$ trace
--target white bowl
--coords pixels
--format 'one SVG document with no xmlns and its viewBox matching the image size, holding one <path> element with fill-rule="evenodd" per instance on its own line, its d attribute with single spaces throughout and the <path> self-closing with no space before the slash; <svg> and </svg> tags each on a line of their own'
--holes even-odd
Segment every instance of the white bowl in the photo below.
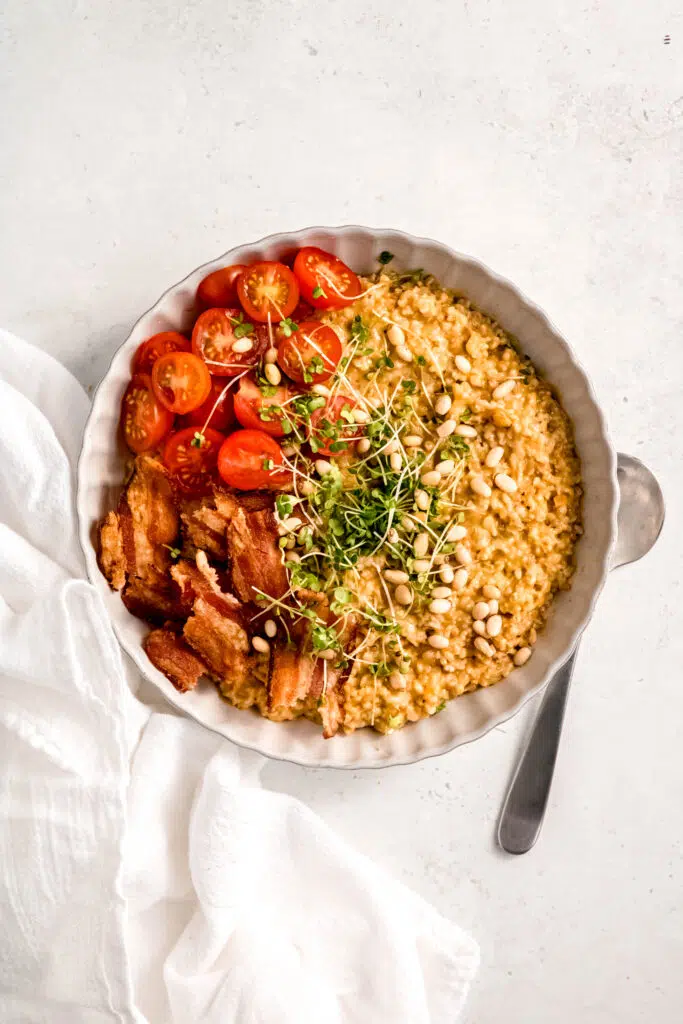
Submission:
<svg viewBox="0 0 683 1024">
<path fill-rule="evenodd" d="M 237 248 L 193 271 L 185 280 L 169 289 L 139 321 L 118 351 L 94 397 L 78 468 L 78 516 L 88 575 L 105 602 L 121 645 L 141 671 L 177 709 L 236 743 L 276 758 L 316 767 L 356 768 L 396 765 L 439 754 L 479 737 L 514 714 L 544 683 L 569 654 L 589 620 L 606 575 L 615 535 L 618 498 L 615 455 L 591 386 L 568 345 L 541 311 L 509 284 L 476 261 L 455 252 L 437 242 L 396 231 L 349 226 L 337 228 L 311 228 L 277 235 Z M 359 273 L 377 269 L 377 255 L 384 249 L 396 254 L 392 268 L 425 268 L 442 283 L 465 295 L 519 339 L 522 348 L 554 386 L 573 421 L 584 481 L 584 533 L 577 548 L 577 569 L 571 590 L 557 596 L 547 627 L 539 637 L 532 660 L 499 683 L 452 700 L 443 712 L 385 736 L 368 729 L 324 741 L 318 727 L 306 720 L 276 724 L 252 712 L 233 709 L 208 684 L 182 696 L 148 660 L 141 643 L 149 627 L 128 612 L 117 593 L 112 593 L 98 567 L 93 539 L 95 523 L 116 504 L 121 488 L 124 457 L 117 430 L 120 402 L 130 375 L 131 357 L 138 343 L 157 332 L 191 326 L 196 286 L 207 273 L 223 265 L 278 258 L 303 245 L 317 245 L 338 255 Z"/>
</svg>

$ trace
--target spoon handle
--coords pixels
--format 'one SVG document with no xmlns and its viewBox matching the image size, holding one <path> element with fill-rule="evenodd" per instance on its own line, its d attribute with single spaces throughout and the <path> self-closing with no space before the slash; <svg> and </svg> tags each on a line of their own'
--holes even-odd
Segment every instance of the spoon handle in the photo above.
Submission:
<svg viewBox="0 0 683 1024">
<path fill-rule="evenodd" d="M 519 854 L 527 852 L 535 843 L 543 820 L 555 765 L 567 698 L 577 653 L 578 645 L 568 660 L 554 675 L 548 683 L 528 740 L 505 798 L 498 826 L 498 842 L 508 853 Z"/>
</svg>

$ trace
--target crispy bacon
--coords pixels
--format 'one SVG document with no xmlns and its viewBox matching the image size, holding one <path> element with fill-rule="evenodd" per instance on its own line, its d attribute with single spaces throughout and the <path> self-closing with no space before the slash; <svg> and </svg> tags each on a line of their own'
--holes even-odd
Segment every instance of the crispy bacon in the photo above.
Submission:
<svg viewBox="0 0 683 1024">
<path fill-rule="evenodd" d="M 207 668 L 203 661 L 194 653 L 183 638 L 169 629 L 158 629 L 151 632 L 143 642 L 143 646 L 150 660 L 172 683 L 177 690 L 184 692 L 195 688 L 200 677 L 206 673 Z"/>
<path fill-rule="evenodd" d="M 181 621 L 191 612 L 191 606 L 184 600 L 180 589 L 170 577 L 153 585 L 136 577 L 130 577 L 123 589 L 121 596 L 126 608 L 135 616 L 153 624 L 161 625 L 170 620 Z"/>
<path fill-rule="evenodd" d="M 199 654 L 213 675 L 228 682 L 239 683 L 246 679 L 250 646 L 240 602 L 232 595 L 221 591 L 216 571 L 209 565 L 204 552 L 198 552 L 196 565 L 182 559 L 170 572 L 181 590 L 183 600 L 191 604 L 192 612 L 184 627 L 183 633 L 186 640 Z"/>
<path fill-rule="evenodd" d="M 273 496 L 263 492 L 250 492 L 240 495 L 217 491 L 215 499 L 218 512 L 225 518 L 227 546 L 229 556 L 233 590 L 243 602 L 254 601 L 258 589 L 271 597 L 279 599 L 287 592 L 289 585 L 287 571 L 283 564 L 279 547 L 277 525 L 273 508 Z"/>
<path fill-rule="evenodd" d="M 143 581 L 150 587 L 159 588 L 161 592 L 167 591 L 168 572 L 171 562 L 169 548 L 177 538 L 179 526 L 174 493 L 168 472 L 162 464 L 150 456 L 141 455 L 136 458 L 132 477 L 120 499 L 116 512 L 110 512 L 101 525 L 99 563 L 105 576 L 113 588 L 119 590 L 133 577 Z"/>
<path fill-rule="evenodd" d="M 226 519 L 216 510 L 213 496 L 205 498 L 201 503 L 187 503 L 181 515 L 184 535 L 192 546 L 197 550 L 205 550 L 214 560 L 227 563 L 228 557 L 226 534 Z"/>
</svg>

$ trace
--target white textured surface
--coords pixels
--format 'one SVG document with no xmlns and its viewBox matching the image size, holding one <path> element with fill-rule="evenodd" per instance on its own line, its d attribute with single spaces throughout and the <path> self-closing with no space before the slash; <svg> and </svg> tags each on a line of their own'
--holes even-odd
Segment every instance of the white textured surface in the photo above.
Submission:
<svg viewBox="0 0 683 1024">
<path fill-rule="evenodd" d="M 89 384 L 95 383 L 133 322 L 173 280 L 237 242 L 307 223 L 382 223 L 438 238 L 485 261 L 539 302 L 575 346 L 597 387 L 618 447 L 643 457 L 659 474 L 669 506 L 669 524 L 650 559 L 611 576 L 582 649 L 546 826 L 534 852 L 509 859 L 493 849 L 494 821 L 527 715 L 437 761 L 378 773 L 332 774 L 272 765 L 271 782 L 303 797 L 337 829 L 473 932 L 482 944 L 483 967 L 468 1009 L 468 1024 L 674 1024 L 683 1004 L 683 869 L 683 690 L 680 628 L 683 332 L 681 311 L 683 212 L 683 14 L 675 0 L 514 5 L 501 0 L 374 0 L 168 4 L 157 2 L 24 3 L 4 0 L 0 36 L 0 315 L 3 325 L 52 351 Z"/>
</svg>

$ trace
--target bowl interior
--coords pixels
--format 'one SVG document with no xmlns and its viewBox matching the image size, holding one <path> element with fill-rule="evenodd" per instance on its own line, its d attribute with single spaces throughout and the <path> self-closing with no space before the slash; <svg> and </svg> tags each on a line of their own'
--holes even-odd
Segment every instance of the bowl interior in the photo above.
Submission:
<svg viewBox="0 0 683 1024">
<path fill-rule="evenodd" d="M 617 492 L 615 458 L 600 411 L 587 378 L 566 343 L 541 312 L 508 283 L 478 263 L 434 241 L 414 238 L 401 232 L 347 227 L 317 228 L 274 236 L 233 250 L 192 272 L 185 280 L 169 289 L 139 321 L 118 351 L 94 398 L 78 469 L 78 509 L 81 539 L 89 576 L 105 602 L 123 649 L 175 707 L 235 742 L 274 757 L 318 767 L 369 767 L 404 763 L 443 752 L 478 737 L 516 712 L 567 656 L 587 622 L 606 575 L 616 527 Z M 129 377 L 131 357 L 138 343 L 158 331 L 191 327 L 195 313 L 194 296 L 199 281 L 213 269 L 232 263 L 281 258 L 305 243 L 334 252 L 361 274 L 377 268 L 377 255 L 383 250 L 392 251 L 396 269 L 422 268 L 496 318 L 512 335 L 554 387 L 573 422 L 584 482 L 584 534 L 577 547 L 577 569 L 571 590 L 556 597 L 549 621 L 536 645 L 533 659 L 499 683 L 451 701 L 443 712 L 383 737 L 368 729 L 326 741 L 311 722 L 272 723 L 254 713 L 236 710 L 221 699 L 209 683 L 184 696 L 149 662 L 140 644 L 148 628 L 126 610 L 118 595 L 111 592 L 98 567 L 93 541 L 96 522 L 116 504 L 121 488 L 124 455 L 117 432 L 118 410 Z"/>
</svg>

